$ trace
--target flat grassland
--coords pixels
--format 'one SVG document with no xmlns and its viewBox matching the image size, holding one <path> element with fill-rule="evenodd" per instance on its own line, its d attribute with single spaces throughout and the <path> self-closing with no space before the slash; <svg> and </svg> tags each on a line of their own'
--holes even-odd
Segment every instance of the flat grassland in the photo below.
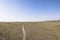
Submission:
<svg viewBox="0 0 60 40">
<path fill-rule="evenodd" d="M 22 26 L 24 23 L 24 27 L 26 31 L 26 40 L 60 40 L 60 22 L 0 22 L 0 40 L 22 40 L 23 38 Z"/>
</svg>

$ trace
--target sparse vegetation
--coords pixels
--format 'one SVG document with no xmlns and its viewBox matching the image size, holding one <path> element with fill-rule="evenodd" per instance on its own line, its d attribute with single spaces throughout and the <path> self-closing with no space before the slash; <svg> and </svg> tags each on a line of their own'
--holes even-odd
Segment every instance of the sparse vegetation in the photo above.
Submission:
<svg viewBox="0 0 60 40">
<path fill-rule="evenodd" d="M 0 40 L 22 40 L 23 37 L 22 26 L 23 23 L 27 34 L 26 36 L 26 40 L 60 40 L 60 22 L 9 22 L 11 23 L 7 22 L 0 22 Z"/>
</svg>

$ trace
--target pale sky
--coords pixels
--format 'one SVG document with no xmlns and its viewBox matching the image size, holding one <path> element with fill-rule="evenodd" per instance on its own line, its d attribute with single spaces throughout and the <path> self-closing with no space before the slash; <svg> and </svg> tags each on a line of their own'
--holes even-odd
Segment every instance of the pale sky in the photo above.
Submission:
<svg viewBox="0 0 60 40">
<path fill-rule="evenodd" d="M 41 21 L 52 20 L 56 20 L 60 19 L 60 1 L 58 0 L 0 0 L 0 20 L 1 22 L 4 21 L 2 22 L 6 21 L 10 22 L 10 21 L 14 22 L 12 21 L 20 21 L 18 22 L 27 21 Z"/>
</svg>

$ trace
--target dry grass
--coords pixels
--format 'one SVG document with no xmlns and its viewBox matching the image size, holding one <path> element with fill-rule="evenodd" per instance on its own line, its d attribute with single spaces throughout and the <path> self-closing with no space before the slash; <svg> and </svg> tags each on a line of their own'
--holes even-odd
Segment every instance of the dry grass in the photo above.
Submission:
<svg viewBox="0 0 60 40">
<path fill-rule="evenodd" d="M 60 22 L 13 22 L 9 23 L 7 22 L 3 23 L 5 22 L 0 22 L 0 37 L 3 37 L 1 38 L 0 39 L 3 40 L 22 40 L 23 33 L 22 30 L 22 24 L 24 24 L 27 35 L 26 36 L 26 40 L 60 40 Z M 1 39 L 4 38 L 6 39 Z"/>
</svg>

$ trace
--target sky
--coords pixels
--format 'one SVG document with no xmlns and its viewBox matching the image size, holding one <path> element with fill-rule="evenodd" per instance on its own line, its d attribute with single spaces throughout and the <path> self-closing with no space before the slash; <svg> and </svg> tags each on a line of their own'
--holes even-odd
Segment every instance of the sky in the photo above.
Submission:
<svg viewBox="0 0 60 40">
<path fill-rule="evenodd" d="M 21 22 L 34 21 L 41 21 L 54 20 L 60 20 L 60 0 L 0 0 L 0 21 L 3 22 L 15 22 L 16 21 Z"/>
</svg>

